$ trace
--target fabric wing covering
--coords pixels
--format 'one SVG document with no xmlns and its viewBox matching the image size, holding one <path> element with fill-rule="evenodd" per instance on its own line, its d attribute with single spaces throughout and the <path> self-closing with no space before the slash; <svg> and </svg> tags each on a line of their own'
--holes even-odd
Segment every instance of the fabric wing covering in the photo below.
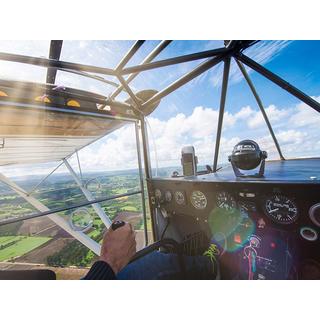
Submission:
<svg viewBox="0 0 320 320">
<path fill-rule="evenodd" d="M 124 125 L 126 122 L 118 120 L 111 120 L 106 118 L 63 112 L 55 112 L 43 109 L 42 110 L 32 109 L 20 109 L 16 107 L 6 106 L 1 106 L 0 115 L 0 165 L 19 164 L 48 162 L 61 160 L 71 155 L 76 151 L 91 143 L 105 135 Z"/>
</svg>

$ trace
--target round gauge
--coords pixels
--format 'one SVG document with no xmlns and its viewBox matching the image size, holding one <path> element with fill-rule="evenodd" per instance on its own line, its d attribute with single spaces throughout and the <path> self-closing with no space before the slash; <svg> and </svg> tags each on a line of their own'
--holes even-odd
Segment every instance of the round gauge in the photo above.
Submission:
<svg viewBox="0 0 320 320">
<path fill-rule="evenodd" d="M 266 200 L 265 204 L 265 208 L 266 214 L 270 219 L 278 223 L 283 224 L 288 224 L 292 223 L 297 219 L 298 215 L 298 211 L 297 207 L 293 201 L 289 198 L 283 195 L 278 195 L 276 194 Z"/>
<path fill-rule="evenodd" d="M 172 194 L 171 191 L 167 190 L 165 193 L 165 198 L 166 202 L 171 202 L 172 198 Z"/>
<path fill-rule="evenodd" d="M 236 201 L 235 200 L 232 195 L 227 192 L 226 192 L 222 191 L 224 192 L 219 192 L 217 195 L 217 205 L 218 207 L 227 211 L 230 212 L 234 211 L 237 207 Z"/>
<path fill-rule="evenodd" d="M 202 210 L 206 208 L 207 204 L 207 199 L 205 195 L 200 191 L 193 191 L 191 195 L 191 202 L 193 206 L 197 209 L 198 209 Z"/>
<path fill-rule="evenodd" d="M 246 213 L 246 214 L 250 212 L 254 212 L 258 211 L 256 209 L 255 203 L 246 201 L 239 201 L 238 204 L 240 211 L 240 213 Z"/>
<path fill-rule="evenodd" d="M 320 227 L 320 203 L 318 203 L 314 205 L 309 209 L 309 216 L 312 221 L 316 226 Z"/>
<path fill-rule="evenodd" d="M 162 195 L 161 190 L 159 189 L 155 189 L 155 197 L 158 199 L 160 199 Z"/>
<path fill-rule="evenodd" d="M 181 191 L 176 191 L 175 194 L 175 199 L 176 203 L 180 205 L 184 205 L 185 203 L 185 197 L 183 192 Z"/>
</svg>

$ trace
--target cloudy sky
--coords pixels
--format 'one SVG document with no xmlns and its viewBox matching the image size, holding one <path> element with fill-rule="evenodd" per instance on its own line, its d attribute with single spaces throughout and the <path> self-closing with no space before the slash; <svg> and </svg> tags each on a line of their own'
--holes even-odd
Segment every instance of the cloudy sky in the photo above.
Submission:
<svg viewBox="0 0 320 320">
<path fill-rule="evenodd" d="M 212 164 L 222 77 L 222 65 L 218 65 L 162 100 L 160 105 L 148 118 L 150 146 L 152 165 L 162 167 L 179 165 L 181 148 L 186 145 L 194 145 L 200 164 Z M 320 115 L 258 74 L 247 69 L 266 108 L 267 113 L 286 158 L 313 156 L 320 156 L 320 142 L 318 136 L 318 129 L 320 125 Z M 320 41 L 262 41 L 244 52 L 320 102 L 320 66 L 319 59 Z M 263 150 L 267 150 L 271 160 L 278 157 L 266 126 L 251 93 L 236 64 L 232 61 L 227 97 L 219 162 L 226 163 L 233 146 L 242 139 L 255 139 Z M 83 171 L 137 168 L 137 161 L 133 128 L 127 125 L 83 150 L 79 153 Z M 63 60 L 108 67 L 115 67 L 124 53 L 132 46 L 133 41 L 64 41 L 61 59 Z M 196 66 L 201 61 L 197 61 L 141 73 L 130 85 L 135 92 L 149 88 L 160 90 Z M 7 62 L 0 62 L 0 78 L 6 78 L 44 82 L 47 69 Z M 222 46 L 222 41 L 178 41 L 172 43 L 158 56 L 157 60 Z M 0 51 L 47 57 L 49 48 L 49 41 L 0 41 Z M 108 96 L 113 88 L 90 79 L 58 71 L 57 84 L 93 91 Z M 147 41 L 127 65 L 138 65 L 148 53 L 157 45 L 160 41 Z M 2 168 L 2 172 L 12 175 L 23 174 L 30 170 L 30 166 Z M 54 164 L 35 166 L 35 172 L 46 173 Z M 126 94 L 120 94 L 119 100 L 127 99 Z"/>
</svg>

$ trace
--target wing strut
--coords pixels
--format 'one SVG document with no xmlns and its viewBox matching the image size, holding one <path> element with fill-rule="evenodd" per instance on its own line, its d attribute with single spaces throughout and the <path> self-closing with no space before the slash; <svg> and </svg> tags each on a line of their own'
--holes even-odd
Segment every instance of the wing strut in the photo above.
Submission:
<svg viewBox="0 0 320 320">
<path fill-rule="evenodd" d="M 56 213 L 47 216 L 55 223 L 67 232 L 72 236 L 98 255 L 100 254 L 101 246 L 84 233 L 82 232 L 73 230 L 67 221 L 62 217 Z M 43 204 L 37 199 L 32 196 L 26 194 L 28 193 L 0 172 L 0 180 L 7 185 L 24 199 L 36 209 L 41 212 L 49 211 L 49 208 Z"/>
</svg>

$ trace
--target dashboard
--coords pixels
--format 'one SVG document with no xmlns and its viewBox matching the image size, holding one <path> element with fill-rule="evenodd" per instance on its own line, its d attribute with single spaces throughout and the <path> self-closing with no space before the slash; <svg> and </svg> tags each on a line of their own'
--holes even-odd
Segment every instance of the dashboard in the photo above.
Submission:
<svg viewBox="0 0 320 320">
<path fill-rule="evenodd" d="M 263 183 L 259 181 L 218 181 L 205 176 L 195 179 L 152 179 L 150 198 L 154 208 L 159 208 L 162 216 L 167 217 L 177 216 L 182 217 L 193 217 L 195 226 L 205 232 L 210 241 L 217 243 L 231 256 L 236 260 L 237 269 L 232 272 L 242 278 L 248 278 L 247 264 L 242 265 L 248 256 L 248 250 L 254 250 L 258 270 L 255 277 L 263 279 L 312 278 L 320 278 L 320 207 L 320 187 L 319 183 L 285 182 L 270 181 Z"/>
<path fill-rule="evenodd" d="M 316 228 L 320 227 L 320 201 L 319 192 L 320 187 L 317 185 L 302 185 L 252 184 L 214 183 L 210 184 L 206 183 L 185 182 L 164 180 L 153 180 L 154 197 L 153 201 L 167 210 L 172 214 L 185 214 L 194 216 L 201 221 L 206 222 L 210 213 L 216 208 L 222 209 L 227 213 L 231 213 L 235 211 L 254 213 L 265 219 L 268 224 L 277 228 L 283 228 L 287 229 L 294 228 L 301 224 L 307 224 Z"/>
</svg>

